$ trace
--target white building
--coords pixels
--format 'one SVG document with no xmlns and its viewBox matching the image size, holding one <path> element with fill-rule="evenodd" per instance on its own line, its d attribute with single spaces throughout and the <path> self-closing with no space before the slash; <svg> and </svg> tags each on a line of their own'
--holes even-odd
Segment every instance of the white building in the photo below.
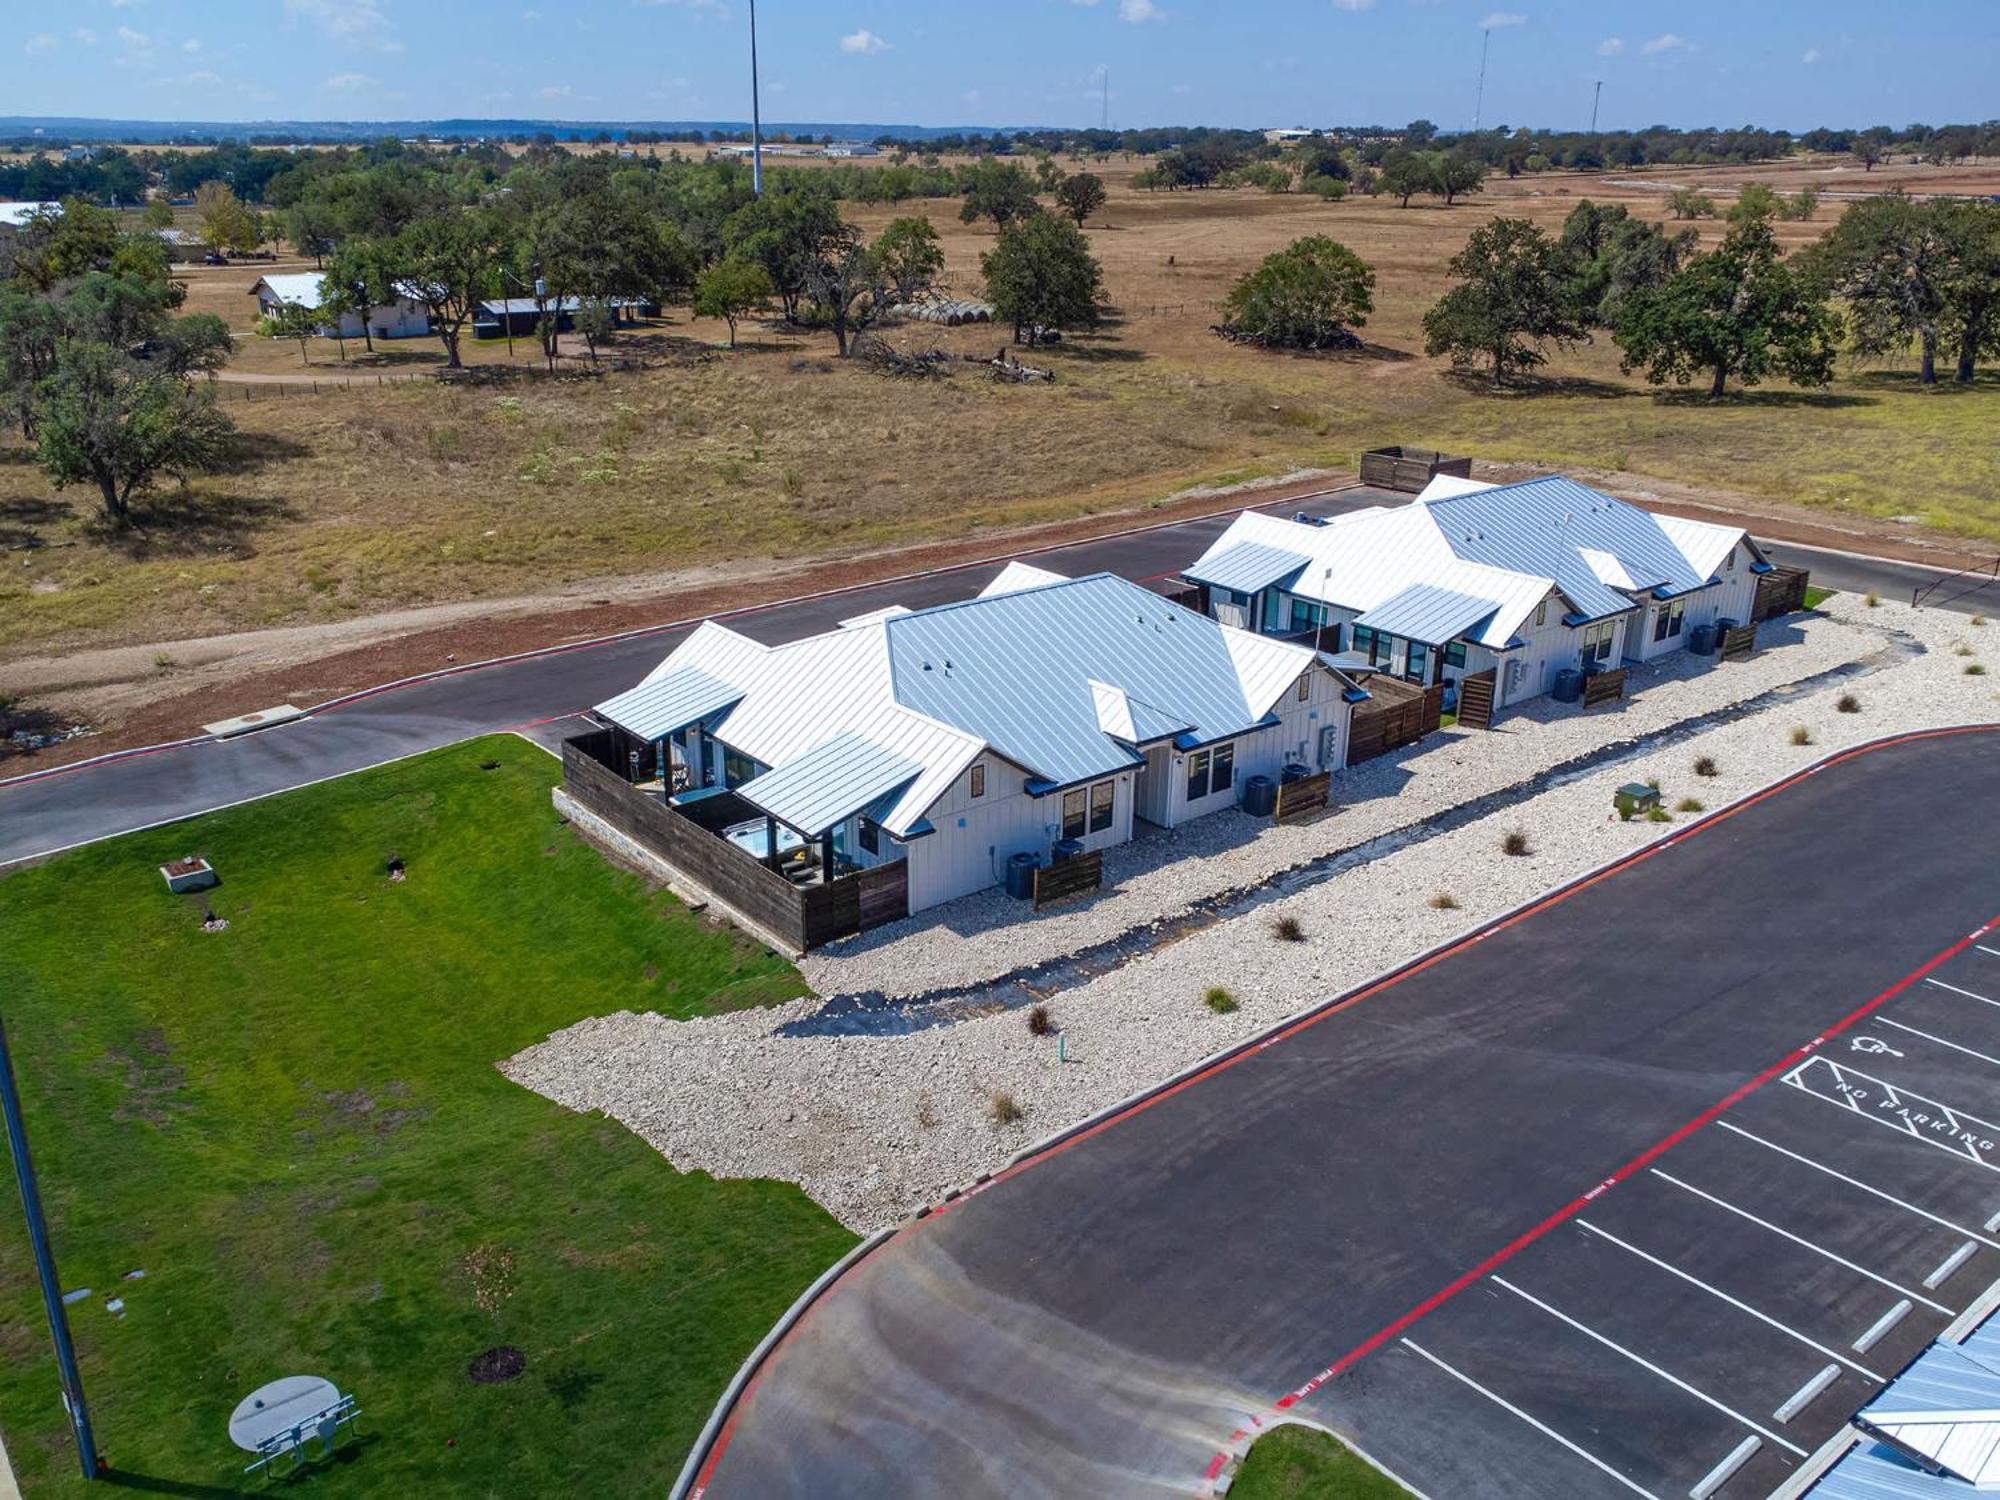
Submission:
<svg viewBox="0 0 2000 1500">
<path fill-rule="evenodd" d="M 262 276 L 252 288 L 262 316 L 275 316 L 288 305 L 317 311 L 329 295 L 323 277 L 318 273 L 282 273 Z M 430 318 L 424 304 L 400 292 L 392 303 L 370 309 L 366 322 L 366 332 L 374 337 L 390 339 L 428 335 L 432 330 Z M 331 317 L 318 329 L 323 336 L 362 338 L 365 326 L 360 314 L 347 310 L 336 320 Z"/>
<path fill-rule="evenodd" d="M 1654 514 L 1558 475 L 1504 486 L 1440 476 L 1409 506 L 1372 508 L 1313 523 L 1245 512 L 1183 575 L 1205 589 L 1210 614 L 1223 622 L 1274 636 L 1311 636 L 1321 648 L 1416 683 L 1456 683 L 1469 674 L 1495 670 L 1495 708 L 1512 706 L 1551 691 L 1561 669 L 1605 669 L 1683 649 L 1695 629 L 1724 619 L 1749 622 L 1759 575 L 1771 567 L 1743 529 Z"/>
<path fill-rule="evenodd" d="M 724 835 L 761 858 L 801 843 L 823 847 L 827 866 L 905 862 L 911 913 L 999 883 L 1014 854 L 1048 860 L 1060 840 L 1079 853 L 1126 842 L 1141 823 L 1169 828 L 1237 803 L 1250 776 L 1278 777 L 1288 763 L 1332 771 L 1344 764 L 1351 710 L 1367 693 L 1316 651 L 1221 625 L 1124 579 L 1104 573 L 1073 580 L 1013 563 L 975 600 L 916 611 L 893 606 L 800 641 L 769 647 L 707 621 L 639 685 L 594 710 L 629 736 L 637 758 L 678 768 L 682 802 L 731 790 L 758 814 Z"/>
</svg>

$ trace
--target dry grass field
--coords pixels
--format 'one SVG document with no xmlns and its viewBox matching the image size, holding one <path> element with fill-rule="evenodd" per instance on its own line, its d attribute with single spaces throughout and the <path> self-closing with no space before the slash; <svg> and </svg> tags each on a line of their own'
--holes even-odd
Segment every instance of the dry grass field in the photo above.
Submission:
<svg viewBox="0 0 2000 1500">
<path fill-rule="evenodd" d="M 379 376 L 426 372 L 442 361 L 434 339 L 385 344 L 373 361 L 319 340 L 303 370 L 297 344 L 256 339 L 250 286 L 267 265 L 188 269 L 188 309 L 220 312 L 247 335 L 221 393 L 243 433 L 234 471 L 163 491 L 136 531 L 109 532 L 82 491 L 54 492 L 17 445 L 0 447 L 0 659 L 346 618 L 434 602 L 538 594 L 580 581 L 882 547 L 1137 506 L 1191 484 L 1353 462 L 1358 451 L 1387 441 L 1442 446 L 1484 458 L 1608 472 L 1765 502 L 1877 517 L 1908 516 L 1976 538 L 2000 536 L 2000 381 L 1920 392 L 1906 368 L 1845 369 L 1824 393 L 1773 385 L 1710 405 L 1624 377 L 1608 340 L 1558 356 L 1539 385 L 1500 395 L 1421 356 L 1420 320 L 1464 235 L 1499 211 L 1555 225 L 1579 197 L 1620 198 L 1658 214 L 1672 172 L 1501 184 L 1453 209 L 1241 192 L 1150 194 L 1129 188 L 1135 163 L 1112 161 L 1108 210 L 1089 227 L 1117 311 L 1098 335 L 1028 357 L 1058 370 L 1053 386 L 996 385 L 971 364 L 933 381 L 894 380 L 833 358 L 830 338 L 750 326 L 732 354 L 720 326 L 674 318 L 619 340 L 618 353 L 654 355 L 653 367 L 594 379 L 457 386 L 371 383 Z M 1307 232 L 1334 235 L 1377 267 L 1377 304 L 1364 353 L 1310 358 L 1231 346 L 1211 334 L 1218 298 L 1260 256 Z M 974 293 L 990 228 L 959 225 L 952 202 L 854 210 L 871 229 L 896 213 L 927 212 L 944 236 L 952 287 Z M 999 329 L 894 328 L 897 344 L 991 354 L 1005 339 Z M 1712 189 L 1826 169 L 1786 166 L 1694 174 Z M 1811 223 L 1778 226 L 1792 246 L 1821 233 L 1839 209 L 1829 202 Z M 1881 168 L 1868 182 L 1942 183 L 1933 169 Z M 1993 188 L 2000 172 L 1956 170 L 1950 186 Z M 274 384 L 285 377 L 366 382 L 337 390 Z M 473 363 L 508 363 L 504 342 L 475 348 Z M 533 342 L 520 340 L 511 363 L 536 364 Z"/>
</svg>

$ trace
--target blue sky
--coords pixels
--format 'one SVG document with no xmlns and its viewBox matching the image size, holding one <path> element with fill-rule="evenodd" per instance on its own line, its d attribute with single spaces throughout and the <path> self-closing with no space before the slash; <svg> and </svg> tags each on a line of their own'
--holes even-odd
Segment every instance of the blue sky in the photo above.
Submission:
<svg viewBox="0 0 2000 1500">
<path fill-rule="evenodd" d="M 765 0 L 758 11 L 766 119 L 987 125 L 1098 123 L 1106 68 L 1113 125 L 1401 123 L 1422 115 L 1453 129 L 1472 123 L 1482 28 L 1491 30 L 1484 123 L 1585 126 L 1593 79 L 1604 79 L 1602 126 L 1867 124 L 1980 120 L 2000 111 L 2000 0 L 1676 0 L 1032 0 Z M 0 113 L 232 120 L 511 117 L 562 119 L 746 119 L 745 0 L 67 0 L 60 5 L 18 2 L 0 17 L 0 57 L 12 57 Z"/>
</svg>

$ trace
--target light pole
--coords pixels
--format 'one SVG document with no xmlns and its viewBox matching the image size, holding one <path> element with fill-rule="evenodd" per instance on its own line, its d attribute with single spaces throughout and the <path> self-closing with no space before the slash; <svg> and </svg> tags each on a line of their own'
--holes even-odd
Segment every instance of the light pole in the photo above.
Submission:
<svg viewBox="0 0 2000 1500">
<path fill-rule="evenodd" d="M 82 1474 L 87 1480 L 98 1477 L 99 1462 L 71 1337 L 21 1114 L 17 1084 L 6 1039 L 4 1024 L 0 1024 L 0 1112 L 3 1116 L 59 1370 L 62 1400 L 75 1436 Z"/>
<path fill-rule="evenodd" d="M 1591 119 L 1590 133 L 1594 136 L 1596 133 L 1603 80 L 1594 80 L 1593 105 Z"/>
<path fill-rule="evenodd" d="M 752 72 L 753 138 L 753 196 L 761 197 L 762 187 L 761 146 L 761 125 L 757 69 L 756 21 L 755 0 L 749 0 L 750 43 Z"/>
</svg>

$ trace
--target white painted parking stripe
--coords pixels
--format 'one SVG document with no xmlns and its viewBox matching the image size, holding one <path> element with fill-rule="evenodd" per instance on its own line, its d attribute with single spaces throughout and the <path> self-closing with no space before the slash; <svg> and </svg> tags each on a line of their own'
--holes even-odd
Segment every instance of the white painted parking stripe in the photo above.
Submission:
<svg viewBox="0 0 2000 1500">
<path fill-rule="evenodd" d="M 1952 1310 L 1790 1231 L 1784 1229 L 1714 1195 L 1691 1185 L 1655 1168 L 1649 1168 L 1652 1174 L 1684 1190 L 1853 1271 L 1866 1278 L 1949 1316 Z"/>
<path fill-rule="evenodd" d="M 2000 1241 L 1993 1240 L 1797 1152 L 1782 1146 L 1724 1119 L 1715 1123 L 1722 1128 L 1906 1210 L 1911 1213 L 1955 1232 L 1969 1236 L 1994 1248 L 2000 1248 Z M 2000 1228 L 2000 1213 L 1984 1226 L 1989 1232 Z"/>
<path fill-rule="evenodd" d="M 1923 1281 L 1927 1288 L 1936 1289 L 1952 1276 L 1977 1250 L 1977 1244 L 1968 1240 L 1954 1251 L 1934 1270 Z"/>
<path fill-rule="evenodd" d="M 1875 1382 L 1884 1383 L 1887 1378 L 1820 1344 L 1789 1326 L 1690 1274 L 1585 1220 L 1577 1219 L 1579 1227 L 1625 1250 L 1655 1266 L 1709 1293 L 1717 1298 L 1829 1358 L 1836 1360 Z"/>
<path fill-rule="evenodd" d="M 1403 1337 L 1400 1342 L 1421 1357 L 1582 1459 L 1629 1490 L 1649 1500 L 1659 1500 L 1656 1496 L 1596 1456 L 1407 1338 Z"/>
<path fill-rule="evenodd" d="M 1892 1027 L 1931 1042 L 1970 1056 L 1994 1066 L 2000 1067 L 2000 1059 L 1886 1017 L 1876 1017 L 1880 1024 Z"/>
<path fill-rule="evenodd" d="M 1810 1378 L 1791 1396 L 1775 1410 L 1774 1417 L 1781 1422 L 1788 1422 L 1822 1393 L 1839 1377 L 1839 1367 L 1828 1365 Z"/>
<path fill-rule="evenodd" d="M 1928 976 L 1926 982 L 1937 987 L 1980 1002 L 2000 1008 L 2000 1001 Z"/>
<path fill-rule="evenodd" d="M 1993 956 L 2000 957 L 2000 950 L 1983 944 L 1977 944 L 1973 945 L 1979 950 Z"/>
<path fill-rule="evenodd" d="M 1498 1275 L 1492 1275 L 1490 1280 L 1574 1329 L 1736 1421 L 1743 1426 L 1803 1458 L 1806 1451 L 1794 1445 L 1686 1381 L 1661 1368 L 1550 1304 L 1521 1289 Z"/>
<path fill-rule="evenodd" d="M 1690 1500 L 1708 1500 L 1760 1449 L 1760 1440 L 1753 1436 L 1745 1439 L 1689 1490 Z"/>
<path fill-rule="evenodd" d="M 1907 1298 L 1899 1301 L 1852 1343 L 1852 1347 L 1858 1351 L 1865 1352 L 1876 1344 L 1912 1310 L 1912 1304 Z"/>
</svg>

